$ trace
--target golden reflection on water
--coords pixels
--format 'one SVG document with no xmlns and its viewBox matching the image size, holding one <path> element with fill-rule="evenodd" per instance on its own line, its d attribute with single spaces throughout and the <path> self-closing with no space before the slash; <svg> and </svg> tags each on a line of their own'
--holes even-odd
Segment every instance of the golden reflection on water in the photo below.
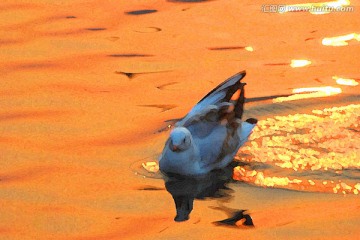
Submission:
<svg viewBox="0 0 360 240">
<path fill-rule="evenodd" d="M 307 60 L 291 60 L 290 66 L 293 68 L 302 67 L 306 66 L 311 64 L 311 61 Z"/>
<path fill-rule="evenodd" d="M 335 76 L 331 77 L 335 80 L 336 80 L 336 83 L 340 85 L 351 86 L 356 86 L 360 84 L 356 81 L 357 80 L 351 79 L 343 78 Z"/>
<path fill-rule="evenodd" d="M 333 37 L 324 38 L 322 41 L 322 44 L 326 46 L 346 46 L 349 44 L 348 41 L 355 40 L 360 41 L 360 34 L 355 33 L 351 33 L 351 34 L 344 35 Z"/>
<path fill-rule="evenodd" d="M 337 88 L 328 86 L 326 87 L 317 87 L 303 88 L 299 88 L 293 89 L 293 93 L 297 93 L 312 92 L 323 92 L 327 94 L 327 95 L 338 94 L 342 92 L 340 88 Z"/>
<path fill-rule="evenodd" d="M 300 190 L 350 194 L 348 193 L 358 194 L 360 190 L 359 176 L 350 174 L 352 170 L 358 171 L 360 167 L 360 104 L 330 108 L 319 110 L 313 110 L 311 114 L 299 114 L 284 116 L 278 116 L 259 121 L 250 138 L 251 142 L 241 150 L 238 160 L 249 163 L 249 165 L 235 167 L 234 172 L 234 179 L 241 180 L 260 186 L 269 187 L 277 187 Z M 260 169 L 255 167 L 256 163 L 271 166 Z"/>
<path fill-rule="evenodd" d="M 159 170 L 159 166 L 157 162 L 153 161 L 149 161 L 149 162 L 142 163 L 142 167 L 147 171 L 153 173 L 157 173 Z"/>
<path fill-rule="evenodd" d="M 293 89 L 293 91 L 294 95 L 289 96 L 285 97 L 280 97 L 273 99 L 274 104 L 275 103 L 291 101 L 302 99 L 314 98 L 325 97 L 338 94 L 342 92 L 341 88 L 337 88 L 329 86 L 325 86 L 327 87 L 321 87 L 301 88 Z"/>
<path fill-rule="evenodd" d="M 246 49 L 244 50 L 250 51 L 248 52 L 253 52 L 254 51 L 253 47 L 249 46 L 248 46 L 244 48 Z"/>
</svg>

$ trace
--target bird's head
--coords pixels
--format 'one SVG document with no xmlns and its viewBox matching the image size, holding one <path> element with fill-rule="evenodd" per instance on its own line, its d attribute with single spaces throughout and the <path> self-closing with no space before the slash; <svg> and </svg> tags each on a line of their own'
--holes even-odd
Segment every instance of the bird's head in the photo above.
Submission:
<svg viewBox="0 0 360 240">
<path fill-rule="evenodd" d="M 177 127 L 171 132 L 170 137 L 169 148 L 174 152 L 178 152 L 186 150 L 191 147 L 191 140 L 192 142 L 191 134 L 188 129 L 187 129 L 183 127 Z"/>
</svg>

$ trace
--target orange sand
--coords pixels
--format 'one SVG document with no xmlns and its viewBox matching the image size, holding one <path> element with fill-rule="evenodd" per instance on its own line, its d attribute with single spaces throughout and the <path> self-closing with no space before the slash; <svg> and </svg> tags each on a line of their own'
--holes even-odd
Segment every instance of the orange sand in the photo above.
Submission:
<svg viewBox="0 0 360 240">
<path fill-rule="evenodd" d="M 322 38 L 360 32 L 359 5 L 355 5 L 355 12 L 314 15 L 304 12 L 278 14 L 260 12 L 261 5 L 252 1 L 222 0 L 197 3 L 185 3 L 149 0 L 127 1 L 36 0 L 32 1 L 4 0 L 0 4 L 0 157 L 2 165 L 0 172 L 0 239 L 239 239 L 358 239 L 360 219 L 360 197 L 298 192 L 252 187 L 245 184 L 230 185 L 233 197 L 225 206 L 237 209 L 249 209 L 256 227 L 252 229 L 215 227 L 211 222 L 225 218 L 225 213 L 211 208 L 219 206 L 216 200 L 196 201 L 190 221 L 182 223 L 174 223 L 175 210 L 172 198 L 165 190 L 153 191 L 137 190 L 145 186 L 163 187 L 163 180 L 136 176 L 130 166 L 144 159 L 156 159 L 169 132 L 157 133 L 165 125 L 164 120 L 181 117 L 205 94 L 223 80 L 241 70 L 247 70 L 247 97 L 255 97 L 291 93 L 292 88 L 336 85 L 332 76 L 359 79 L 360 62 L 355 60 L 359 54 L 359 42 L 351 41 L 347 47 L 322 46 Z M 288 65 L 292 59 L 309 59 L 313 64 L 302 68 L 292 68 Z M 156 13 L 141 15 L 128 15 L 123 12 L 156 8 Z M 343 95 L 359 93 L 359 87 L 342 87 Z M 120 72 L 136 73 L 130 79 Z M 317 99 L 313 101 L 324 105 L 328 102 Z M 291 4 L 305 1 L 282 1 Z M 277 110 L 269 107 L 268 115 Z M 260 120 L 263 114 L 253 112 Z M 255 51 L 244 50 L 250 45 Z M 134 56 L 120 54 L 139 54 Z"/>
</svg>

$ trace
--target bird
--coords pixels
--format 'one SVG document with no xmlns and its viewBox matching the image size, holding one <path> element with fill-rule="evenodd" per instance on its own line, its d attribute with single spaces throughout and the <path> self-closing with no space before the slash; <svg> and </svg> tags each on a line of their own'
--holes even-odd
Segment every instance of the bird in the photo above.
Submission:
<svg viewBox="0 0 360 240">
<path fill-rule="evenodd" d="M 244 110 L 245 96 L 245 85 L 247 84 L 240 81 L 246 76 L 246 71 L 241 71 L 226 80 L 213 89 L 194 106 L 185 117 L 176 122 L 164 147 L 159 160 L 159 168 L 162 173 L 169 176 L 174 175 L 195 177 L 207 174 L 213 170 L 223 168 L 230 164 L 241 146 L 246 142 L 257 122 L 256 118 L 250 118 L 245 121 L 241 121 Z"/>
</svg>

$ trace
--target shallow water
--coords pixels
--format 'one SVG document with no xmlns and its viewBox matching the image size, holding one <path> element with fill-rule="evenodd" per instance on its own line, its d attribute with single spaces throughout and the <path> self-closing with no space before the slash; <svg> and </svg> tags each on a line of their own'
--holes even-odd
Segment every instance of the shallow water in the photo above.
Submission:
<svg viewBox="0 0 360 240">
<path fill-rule="evenodd" d="M 306 191 L 329 192 L 348 194 L 359 194 L 360 186 L 360 105 L 353 104 L 346 106 L 313 110 L 311 114 L 294 114 L 282 116 L 277 116 L 260 121 L 251 136 L 249 144 L 241 149 L 237 159 L 246 163 L 246 166 L 238 167 L 234 170 L 234 178 L 265 187 L 278 187 Z"/>
<path fill-rule="evenodd" d="M 302 191 L 286 191 L 254 184 L 256 179 L 245 179 L 249 184 L 240 181 L 230 184 L 232 198 L 223 205 L 236 210 L 250 209 L 256 228 L 239 234 L 238 229 L 215 228 L 211 222 L 225 218 L 224 212 L 215 210 L 212 201 L 196 201 L 190 220 L 183 224 L 174 224 L 175 209 L 173 199 L 165 190 L 163 179 L 152 179 L 156 174 L 144 172 L 141 162 L 155 161 L 168 135 L 166 120 L 183 117 L 194 104 L 220 82 L 239 71 L 247 70 L 246 78 L 249 116 L 264 121 L 266 131 L 272 131 L 270 123 L 282 124 L 291 120 L 278 120 L 273 117 L 299 113 L 320 116 L 310 110 L 359 104 L 359 86 L 344 86 L 337 83 L 334 76 L 359 82 L 360 63 L 356 59 L 359 53 L 360 20 L 357 1 L 349 3 L 356 8 L 353 12 L 333 12 L 317 16 L 308 12 L 267 13 L 262 11 L 263 4 L 239 0 L 193 1 L 123 1 L 37 0 L 31 1 L 5 0 L 0 2 L 0 158 L 2 165 L 0 172 L 0 239 L 183 239 L 184 233 L 195 239 L 217 239 L 242 237 L 249 239 L 288 239 L 289 234 L 298 239 L 309 239 L 321 236 L 327 239 L 354 239 L 358 236 L 359 216 L 359 202 L 354 190 L 357 169 L 340 160 L 341 166 L 326 169 L 323 161 L 319 170 L 281 168 L 278 164 L 295 165 L 293 159 L 278 161 L 281 153 L 261 140 L 268 136 L 257 136 L 258 148 L 251 149 L 255 155 L 240 155 L 246 164 L 252 158 L 256 164 L 243 166 L 247 172 L 263 172 L 264 177 L 294 177 L 303 183 L 283 187 Z M 272 97 L 284 97 L 293 94 L 293 89 L 324 86 L 341 87 L 342 93 L 333 96 L 289 102 L 271 102 Z M 325 141 L 329 152 L 321 150 L 309 139 L 309 143 L 293 143 L 293 147 L 303 148 L 306 144 L 330 159 L 346 155 L 338 149 L 336 141 Z M 292 60 L 307 60 L 297 62 L 311 64 L 301 67 L 291 67 Z M 275 154 L 270 158 L 263 158 L 262 146 Z M 319 194 L 312 191 L 334 192 L 334 186 L 340 194 Z M 312 166 L 319 167 L 318 161 L 303 158 Z M 310 127 L 297 133 L 309 135 Z M 351 193 L 338 179 L 352 187 Z M 320 188 L 326 180 L 331 188 Z M 320 156 L 309 152 L 309 158 Z M 332 180 L 341 187 L 331 185 Z M 284 1 L 289 5 L 296 1 Z M 346 198 L 341 195 L 344 189 Z"/>
</svg>

